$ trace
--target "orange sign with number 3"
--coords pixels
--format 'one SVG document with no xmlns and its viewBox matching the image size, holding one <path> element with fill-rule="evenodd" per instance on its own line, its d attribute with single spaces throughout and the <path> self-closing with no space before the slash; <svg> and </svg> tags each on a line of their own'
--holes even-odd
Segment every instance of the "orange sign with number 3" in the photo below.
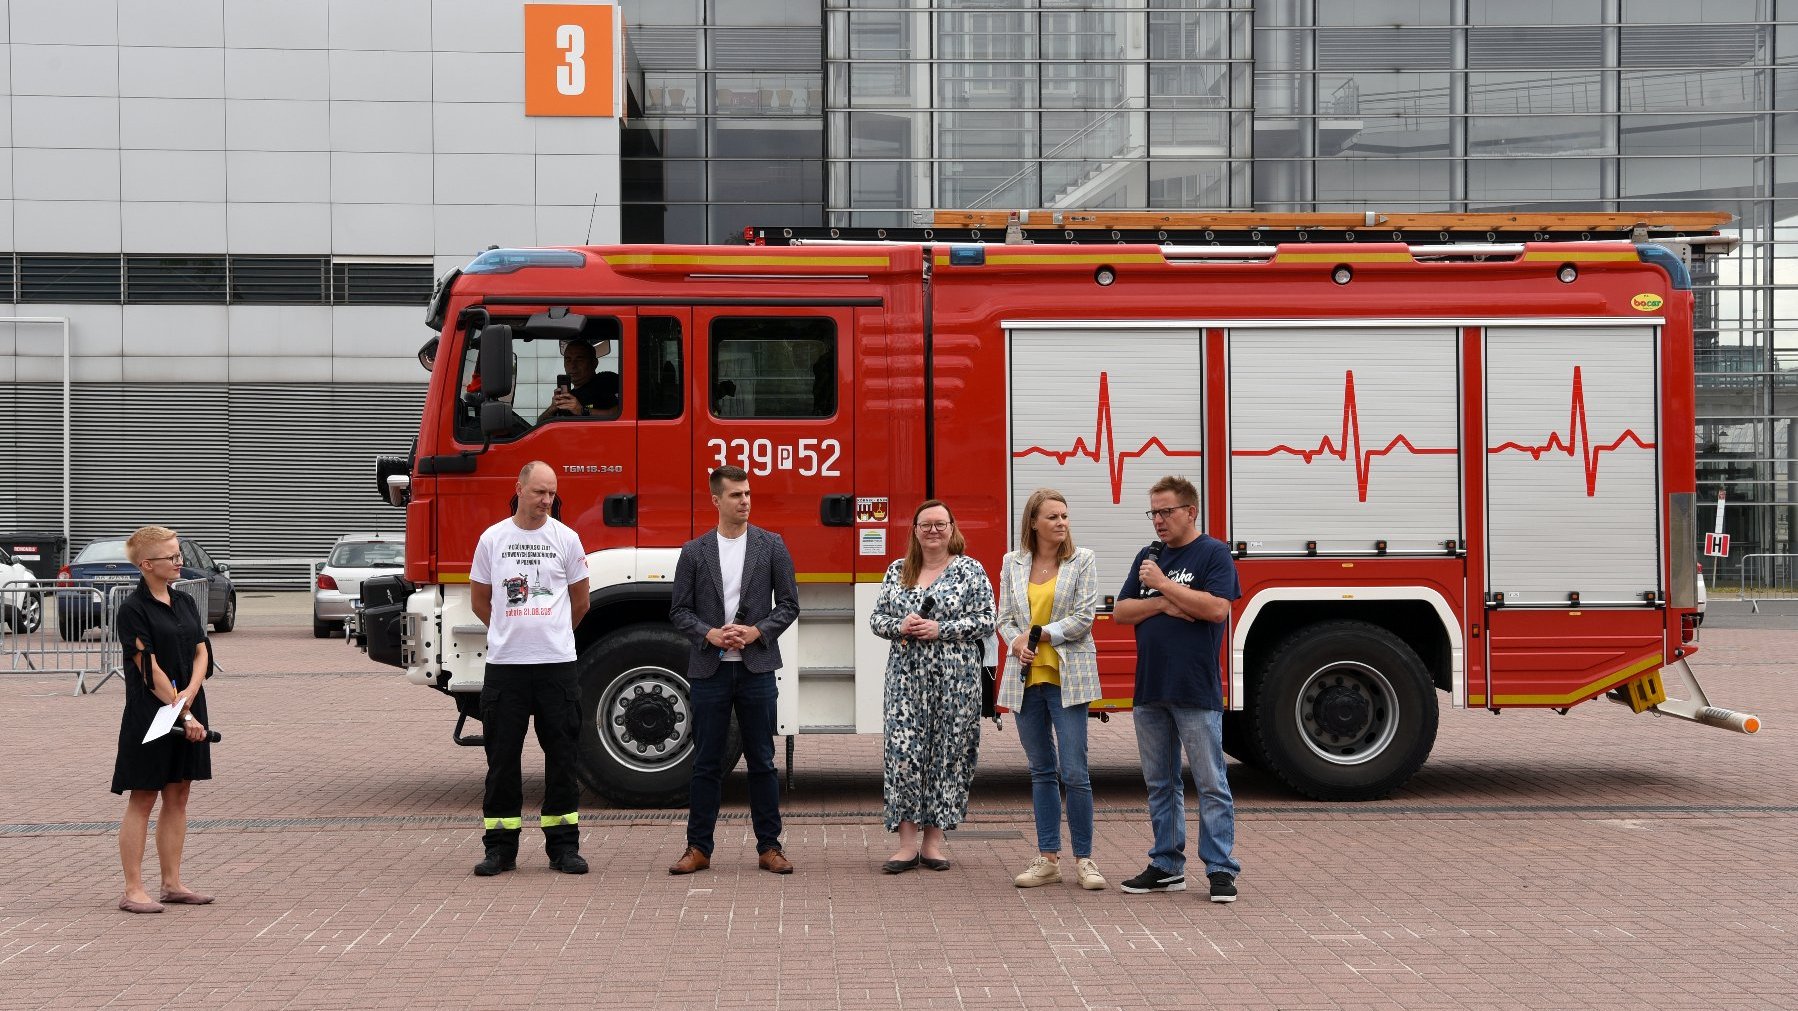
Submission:
<svg viewBox="0 0 1798 1011">
<path fill-rule="evenodd" d="M 614 117 L 618 59 L 615 50 L 617 8 L 608 5 L 528 4 L 524 6 L 525 108 L 526 116 L 563 116 Z"/>
</svg>

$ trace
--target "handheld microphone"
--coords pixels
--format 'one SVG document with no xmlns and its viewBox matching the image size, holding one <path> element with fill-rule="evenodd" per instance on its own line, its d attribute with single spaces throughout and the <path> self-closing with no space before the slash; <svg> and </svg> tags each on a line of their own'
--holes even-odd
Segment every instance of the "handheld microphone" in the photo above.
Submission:
<svg viewBox="0 0 1798 1011">
<path fill-rule="evenodd" d="M 222 734 L 218 731 L 209 728 L 206 733 L 204 741 L 208 743 L 219 743 L 222 739 Z M 182 729 L 171 729 L 171 736 L 175 736 L 180 740 L 186 741 L 185 731 L 183 727 Z M 202 743 L 200 742 L 187 742 L 190 743 Z"/>
<path fill-rule="evenodd" d="M 932 614 L 934 607 L 934 597 L 926 596 L 919 607 L 918 614 L 920 618 L 928 619 Z M 906 636 L 905 639 L 909 641 L 914 637 Z"/>
<path fill-rule="evenodd" d="M 1039 625 L 1034 625 L 1029 629 L 1028 642 L 1028 648 L 1034 652 L 1038 647 L 1044 633 L 1043 627 Z"/>
<path fill-rule="evenodd" d="M 1148 546 L 1145 558 L 1148 561 L 1157 561 L 1165 548 L 1165 542 L 1157 539 Z M 1147 598 L 1153 591 L 1144 586 L 1139 593 L 1139 597 Z"/>
</svg>

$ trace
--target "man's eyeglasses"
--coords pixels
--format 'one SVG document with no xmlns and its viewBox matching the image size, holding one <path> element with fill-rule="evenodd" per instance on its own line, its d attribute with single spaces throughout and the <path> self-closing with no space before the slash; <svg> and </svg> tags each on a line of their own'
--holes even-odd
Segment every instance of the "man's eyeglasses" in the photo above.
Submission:
<svg viewBox="0 0 1798 1011">
<path fill-rule="evenodd" d="M 179 563 L 182 558 L 181 554 L 177 553 L 171 555 L 150 557 L 143 559 L 143 561 L 152 562 L 172 562 Z"/>
<path fill-rule="evenodd" d="M 1197 508 L 1194 506 L 1182 505 L 1180 506 L 1146 510 L 1144 515 L 1152 521 L 1156 520 L 1165 519 L 1180 510 L 1190 508 Z"/>
<path fill-rule="evenodd" d="M 951 523 L 945 522 L 934 522 L 930 523 L 923 523 L 917 524 L 917 528 L 921 531 L 930 532 L 942 532 L 950 529 Z"/>
</svg>

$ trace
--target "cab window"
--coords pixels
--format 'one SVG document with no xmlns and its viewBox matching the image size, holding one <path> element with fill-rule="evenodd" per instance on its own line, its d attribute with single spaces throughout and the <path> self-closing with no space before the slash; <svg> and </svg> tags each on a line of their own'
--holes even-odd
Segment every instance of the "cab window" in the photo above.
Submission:
<svg viewBox="0 0 1798 1011">
<path fill-rule="evenodd" d="M 521 334 L 514 338 L 514 387 L 507 400 L 512 410 L 512 426 L 505 432 L 494 436 L 496 442 L 517 438 L 538 425 L 555 422 L 602 421 L 620 418 L 622 402 L 620 378 L 625 364 L 619 320 L 612 317 L 588 317 L 581 337 L 564 341 L 533 339 Z M 458 440 L 481 442 L 478 399 L 478 338 L 464 352 L 460 376 L 461 403 L 455 427 Z M 495 318 L 494 323 L 510 323 L 521 330 L 524 321 Z"/>
<path fill-rule="evenodd" d="M 685 388 L 682 353 L 682 337 L 680 320 L 670 317 L 641 316 L 638 321 L 639 417 L 645 419 L 676 419 L 683 414 Z"/>
<path fill-rule="evenodd" d="M 710 401 L 712 415 L 721 418 L 827 418 L 836 412 L 836 328 L 833 319 L 810 317 L 716 318 L 709 329 L 712 386 Z"/>
</svg>

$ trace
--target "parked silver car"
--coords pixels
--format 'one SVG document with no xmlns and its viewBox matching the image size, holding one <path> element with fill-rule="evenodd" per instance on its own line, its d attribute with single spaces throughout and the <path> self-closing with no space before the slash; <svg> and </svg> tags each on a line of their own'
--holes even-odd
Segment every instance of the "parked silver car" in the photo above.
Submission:
<svg viewBox="0 0 1798 1011">
<path fill-rule="evenodd" d="M 341 537 L 334 545 L 316 579 L 313 604 L 313 628 L 315 637 L 324 638 L 342 635 L 345 621 L 353 612 L 362 580 L 374 575 L 404 568 L 404 534 L 354 533 Z"/>
</svg>

